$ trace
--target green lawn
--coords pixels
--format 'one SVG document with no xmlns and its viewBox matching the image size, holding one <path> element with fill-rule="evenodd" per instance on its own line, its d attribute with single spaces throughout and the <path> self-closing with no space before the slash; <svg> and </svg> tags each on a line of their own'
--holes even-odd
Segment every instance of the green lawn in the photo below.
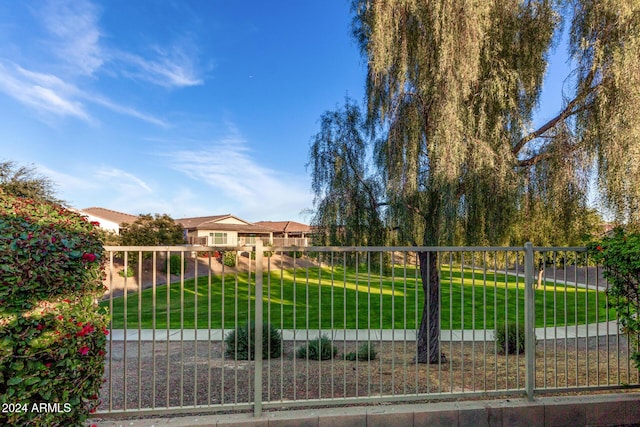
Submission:
<svg viewBox="0 0 640 427">
<path fill-rule="evenodd" d="M 354 268 L 315 269 L 292 271 L 288 270 L 278 271 L 264 277 L 264 318 L 279 328 L 292 329 L 366 328 L 377 329 L 415 329 L 421 319 L 423 292 L 415 268 L 395 268 L 393 275 L 383 276 L 356 272 Z M 179 283 L 157 286 L 155 310 L 153 303 L 153 289 L 127 295 L 127 328 L 153 328 L 166 329 L 168 321 L 171 328 L 221 328 L 223 318 L 225 330 L 246 323 L 253 314 L 255 301 L 255 287 L 252 279 L 249 285 L 247 273 L 236 276 L 212 277 L 210 287 L 208 277 L 185 281 L 183 286 Z M 524 319 L 524 283 L 502 273 L 482 272 L 444 266 L 441 270 L 441 313 L 442 329 L 493 329 L 496 315 L 498 321 Z M 543 288 L 536 289 L 536 326 L 573 325 L 606 320 L 605 293 L 548 283 Z M 124 297 L 113 298 L 113 328 L 124 328 Z M 109 307 L 109 300 L 100 304 Z M 614 317 L 613 310 L 608 316 Z"/>
</svg>

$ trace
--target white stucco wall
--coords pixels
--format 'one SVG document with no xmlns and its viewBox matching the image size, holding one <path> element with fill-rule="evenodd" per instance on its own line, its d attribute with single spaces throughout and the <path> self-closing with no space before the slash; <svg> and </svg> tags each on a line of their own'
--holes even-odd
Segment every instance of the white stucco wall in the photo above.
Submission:
<svg viewBox="0 0 640 427">
<path fill-rule="evenodd" d="M 119 224 L 111 221 L 82 212 L 81 213 L 86 216 L 88 221 L 92 222 L 94 221 L 100 223 L 100 228 L 109 231 L 119 234 Z"/>
</svg>

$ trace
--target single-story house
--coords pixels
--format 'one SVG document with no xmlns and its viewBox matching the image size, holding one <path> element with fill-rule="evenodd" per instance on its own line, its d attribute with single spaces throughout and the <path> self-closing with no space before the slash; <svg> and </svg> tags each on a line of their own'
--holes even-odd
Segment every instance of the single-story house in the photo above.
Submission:
<svg viewBox="0 0 640 427">
<path fill-rule="evenodd" d="M 300 223 L 293 221 L 261 221 L 254 224 L 271 230 L 272 230 L 272 237 L 270 243 L 274 246 L 300 246 L 304 247 L 309 245 L 309 237 L 311 234 L 311 228 L 309 225 Z"/>
<path fill-rule="evenodd" d="M 267 244 L 271 241 L 272 233 L 270 229 L 257 225 L 241 219 L 230 214 L 212 216 L 176 219 L 175 222 L 182 225 L 184 227 L 188 244 L 195 244 L 207 246 L 225 246 L 234 247 L 254 244 L 258 238 Z"/>
<path fill-rule="evenodd" d="M 138 217 L 138 216 L 99 207 L 89 207 L 91 208 L 82 209 L 77 211 L 82 215 L 86 216 L 88 221 L 94 221 L 99 223 L 99 227 L 105 230 L 113 232 L 119 235 L 120 231 L 120 225 L 124 223 L 129 224 L 133 223 Z"/>
</svg>

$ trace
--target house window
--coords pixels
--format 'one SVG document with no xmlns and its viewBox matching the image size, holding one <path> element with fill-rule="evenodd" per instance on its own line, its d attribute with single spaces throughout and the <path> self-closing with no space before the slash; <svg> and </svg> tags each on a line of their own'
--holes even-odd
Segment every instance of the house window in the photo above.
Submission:
<svg viewBox="0 0 640 427">
<path fill-rule="evenodd" d="M 226 245 L 227 243 L 227 233 L 217 232 L 215 233 L 209 233 L 213 245 Z"/>
<path fill-rule="evenodd" d="M 250 235 L 245 237 L 245 243 L 248 244 L 255 244 L 256 242 L 256 236 L 254 235 Z"/>
</svg>

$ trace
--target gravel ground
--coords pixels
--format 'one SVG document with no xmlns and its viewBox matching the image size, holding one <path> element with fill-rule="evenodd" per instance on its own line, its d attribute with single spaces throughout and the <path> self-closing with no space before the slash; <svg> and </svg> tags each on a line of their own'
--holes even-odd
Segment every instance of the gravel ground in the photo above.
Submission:
<svg viewBox="0 0 640 427">
<path fill-rule="evenodd" d="M 282 357 L 263 361 L 263 401 L 297 400 L 418 393 L 451 393 L 504 390 L 523 388 L 525 383 L 524 356 L 496 354 L 493 342 L 479 343 L 442 342 L 441 349 L 448 359 L 438 365 L 415 364 L 415 342 L 375 343 L 379 358 L 370 362 L 344 361 L 342 355 L 357 348 L 356 342 L 335 342 L 339 357 L 326 361 L 310 361 L 294 358 L 295 348 L 292 342 L 284 342 Z M 107 360 L 105 376 L 111 375 L 111 393 L 108 380 L 104 385 L 100 396 L 102 403 L 99 410 L 120 409 L 127 408 L 141 408 L 245 403 L 253 401 L 254 362 L 237 361 L 223 357 L 223 348 L 220 342 L 184 342 L 156 343 L 155 348 L 151 342 L 128 343 L 114 342 Z M 612 336 L 599 338 L 539 341 L 537 345 L 536 387 L 559 388 L 616 384 L 639 384 L 638 372 L 628 360 L 627 339 Z"/>
</svg>

